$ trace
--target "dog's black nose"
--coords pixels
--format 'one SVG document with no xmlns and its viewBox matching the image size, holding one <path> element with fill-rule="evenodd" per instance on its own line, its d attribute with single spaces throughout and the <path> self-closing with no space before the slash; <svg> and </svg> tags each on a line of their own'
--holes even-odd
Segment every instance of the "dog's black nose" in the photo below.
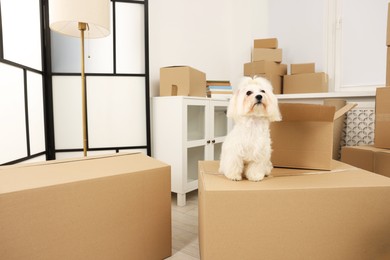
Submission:
<svg viewBox="0 0 390 260">
<path fill-rule="evenodd" d="M 259 103 L 262 99 L 262 95 L 256 95 L 256 99 Z"/>
</svg>

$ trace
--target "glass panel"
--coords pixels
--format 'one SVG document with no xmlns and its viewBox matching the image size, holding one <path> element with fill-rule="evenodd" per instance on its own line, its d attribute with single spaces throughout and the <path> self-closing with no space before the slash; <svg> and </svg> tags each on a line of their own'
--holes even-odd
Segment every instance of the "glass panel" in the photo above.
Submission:
<svg viewBox="0 0 390 260">
<path fill-rule="evenodd" d="M 51 42 L 52 68 L 53 72 L 62 73 L 81 73 L 81 39 L 64 35 L 51 31 Z M 111 31 L 110 35 L 104 38 L 92 39 L 88 39 L 88 31 L 85 32 L 85 73 L 113 73 L 113 37 L 112 30 L 113 23 L 111 18 Z"/>
<path fill-rule="evenodd" d="M 117 2 L 116 5 L 116 57 L 117 73 L 144 73 L 145 63 L 145 58 L 144 25 L 144 5 L 138 4 L 121 3 Z"/>
<path fill-rule="evenodd" d="M 1 124 L 0 131 L 0 164 L 21 158 L 27 156 L 26 134 L 25 121 L 24 89 L 23 70 L 0 63 L 0 120 Z"/>
<path fill-rule="evenodd" d="M 28 102 L 29 122 L 30 144 L 30 148 L 31 154 L 35 154 L 40 152 L 45 151 L 45 136 L 44 121 L 43 98 L 43 90 L 42 75 L 36 73 L 28 72 L 27 75 L 27 82 Z"/>
<path fill-rule="evenodd" d="M 54 117 L 55 141 L 56 149 L 60 149 L 83 148 L 82 140 L 83 138 L 82 127 L 81 82 L 81 77 L 73 76 L 53 76 L 53 103 Z"/>
<path fill-rule="evenodd" d="M 342 22 L 341 39 L 341 87 L 348 87 L 377 86 L 384 85 L 386 77 L 386 30 L 387 22 L 388 0 L 363 0 L 357 1 L 349 0 L 341 1 Z M 370 19 L 370 17 L 375 17 L 375 19 Z M 365 18 L 361 18 L 363 14 Z"/>
<path fill-rule="evenodd" d="M 228 126 L 226 113 L 227 112 L 227 108 L 224 106 L 218 106 L 214 107 L 214 137 L 222 137 L 227 135 L 227 124 Z"/>
<path fill-rule="evenodd" d="M 146 145 L 146 138 L 145 85 L 145 81 L 143 77 L 87 77 L 88 99 L 88 121 L 89 143 L 90 147 L 104 147 L 133 146 Z"/>
<path fill-rule="evenodd" d="M 4 58 L 8 60 L 34 68 L 38 70 L 42 70 L 41 55 L 41 44 L 40 21 L 40 0 L 21 0 L 17 1 L 13 0 L 1 0 L 1 8 L 2 30 L 3 38 Z"/>
<path fill-rule="evenodd" d="M 204 139 L 205 137 L 205 106 L 202 106 L 188 105 L 187 110 L 187 139 L 188 141 Z"/>
<path fill-rule="evenodd" d="M 215 143 L 214 146 L 214 160 L 220 160 L 221 151 L 222 147 L 222 143 Z"/>
<path fill-rule="evenodd" d="M 187 182 L 190 182 L 198 179 L 198 161 L 203 160 L 204 160 L 205 156 L 205 152 L 204 150 L 205 146 L 198 146 L 200 147 L 196 147 L 188 148 L 187 153 Z"/>
</svg>

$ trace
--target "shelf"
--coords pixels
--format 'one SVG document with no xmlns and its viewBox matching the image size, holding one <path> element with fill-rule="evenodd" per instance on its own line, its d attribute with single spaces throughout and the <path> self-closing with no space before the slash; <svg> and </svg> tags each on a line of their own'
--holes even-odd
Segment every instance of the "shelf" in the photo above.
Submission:
<svg viewBox="0 0 390 260">
<path fill-rule="evenodd" d="M 279 100 L 300 99 L 314 99 L 335 98 L 374 98 L 375 96 L 375 91 L 356 91 L 352 92 L 337 92 L 317 93 L 313 93 L 291 94 L 282 94 L 276 95 Z"/>
</svg>

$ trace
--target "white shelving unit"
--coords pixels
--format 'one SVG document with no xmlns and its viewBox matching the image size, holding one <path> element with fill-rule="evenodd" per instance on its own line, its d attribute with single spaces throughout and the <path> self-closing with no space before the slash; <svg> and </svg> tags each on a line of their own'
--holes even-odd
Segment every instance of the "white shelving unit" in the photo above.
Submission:
<svg viewBox="0 0 390 260">
<path fill-rule="evenodd" d="M 177 204 L 183 207 L 186 203 L 186 193 L 198 189 L 198 160 L 219 160 L 222 144 L 228 132 L 229 124 L 226 115 L 228 101 L 208 98 L 180 96 L 168 96 L 166 97 L 157 97 L 153 98 L 153 157 L 171 165 L 171 191 L 177 194 Z"/>
</svg>

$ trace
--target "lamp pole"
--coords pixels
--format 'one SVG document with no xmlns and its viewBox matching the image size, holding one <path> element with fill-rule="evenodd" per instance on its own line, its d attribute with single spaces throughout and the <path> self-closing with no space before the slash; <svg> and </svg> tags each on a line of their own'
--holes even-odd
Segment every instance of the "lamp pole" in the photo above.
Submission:
<svg viewBox="0 0 390 260">
<path fill-rule="evenodd" d="M 82 115 L 83 135 L 83 152 L 85 158 L 87 155 L 87 117 L 86 100 L 86 96 L 85 67 L 84 46 L 84 33 L 87 27 L 87 24 L 82 22 L 78 22 L 78 29 L 80 30 L 81 42 L 81 66 L 82 96 Z"/>
</svg>

